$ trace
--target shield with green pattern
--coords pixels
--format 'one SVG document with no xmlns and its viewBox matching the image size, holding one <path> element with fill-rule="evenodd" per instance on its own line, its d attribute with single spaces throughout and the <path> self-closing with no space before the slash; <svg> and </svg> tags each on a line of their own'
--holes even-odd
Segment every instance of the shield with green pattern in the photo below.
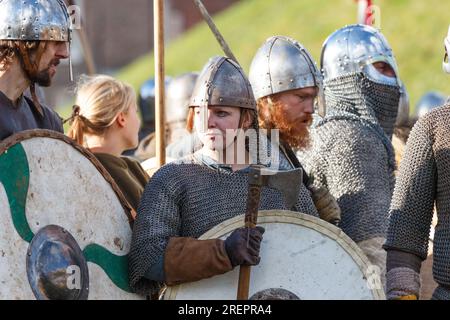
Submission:
<svg viewBox="0 0 450 320">
<path fill-rule="evenodd" d="M 140 299 L 130 289 L 128 279 L 128 254 L 130 250 L 132 210 L 111 177 L 91 153 L 79 146 L 63 135 L 46 130 L 31 130 L 17 134 L 0 142 L 0 299 Z"/>
</svg>

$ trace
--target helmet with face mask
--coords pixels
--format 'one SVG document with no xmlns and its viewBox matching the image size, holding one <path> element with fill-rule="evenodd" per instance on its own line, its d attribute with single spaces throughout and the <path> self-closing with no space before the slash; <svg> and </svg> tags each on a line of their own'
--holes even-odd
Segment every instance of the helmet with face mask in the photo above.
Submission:
<svg viewBox="0 0 450 320">
<path fill-rule="evenodd" d="M 321 66 L 324 77 L 325 93 L 327 104 L 327 112 L 348 112 L 372 122 L 377 122 L 384 130 L 388 137 L 392 136 L 393 129 L 397 116 L 402 85 L 399 75 L 397 65 L 390 46 L 380 31 L 370 26 L 357 24 L 347 26 L 336 31 L 328 37 L 323 46 L 321 57 Z M 390 65 L 396 76 L 388 76 L 377 70 L 374 64 L 380 62 Z"/>
<path fill-rule="evenodd" d="M 403 84 L 401 90 L 401 94 L 400 98 L 399 103 L 397 118 L 395 124 L 395 126 L 402 126 L 407 125 L 409 121 L 410 103 L 409 94 L 403 82 Z"/>
</svg>

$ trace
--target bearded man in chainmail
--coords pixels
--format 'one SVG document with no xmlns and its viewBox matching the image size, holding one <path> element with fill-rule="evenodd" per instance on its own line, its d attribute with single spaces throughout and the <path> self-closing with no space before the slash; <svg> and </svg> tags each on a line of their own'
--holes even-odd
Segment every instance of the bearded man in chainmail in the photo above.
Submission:
<svg viewBox="0 0 450 320">
<path fill-rule="evenodd" d="M 194 128 L 203 144 L 202 148 L 193 154 L 164 166 L 156 172 L 144 192 L 134 226 L 130 255 L 130 285 L 138 293 L 150 295 L 156 294 L 164 283 L 170 285 L 199 280 L 227 272 L 240 265 L 255 265 L 259 263 L 259 250 L 264 230 L 260 227 L 250 230 L 250 236 L 247 241 L 247 229 L 237 229 L 225 240 L 196 240 L 204 233 L 222 222 L 245 212 L 248 189 L 248 163 L 260 163 L 249 150 L 253 147 L 248 143 L 248 149 L 244 148 L 244 163 L 239 163 L 236 158 L 225 156 L 233 153 L 237 146 L 236 134 L 230 137 L 226 130 L 257 131 L 258 126 L 257 122 L 256 105 L 250 84 L 240 67 L 230 59 L 222 57 L 214 57 L 206 64 L 198 79 L 191 99 L 187 124 L 190 131 Z M 287 208 L 283 195 L 278 190 L 263 187 L 261 197 L 260 210 L 271 209 L 290 209 L 312 215 L 319 216 L 308 191 L 304 186 L 300 190 L 295 208 Z"/>
<path fill-rule="evenodd" d="M 392 51 L 384 36 L 375 28 L 364 25 L 350 25 L 335 31 L 324 43 L 321 56 L 321 65 L 324 76 L 325 97 L 327 113 L 325 117 L 314 122 L 311 134 L 313 140 L 311 149 L 298 154 L 317 186 L 326 186 L 336 198 L 342 211 L 342 220 L 340 226 L 344 232 L 354 240 L 365 253 L 373 265 L 378 266 L 382 281 L 384 273 L 386 254 L 382 248 L 385 239 L 388 221 L 388 211 L 395 181 L 394 172 L 396 166 L 391 139 L 397 115 L 401 90 L 401 85 Z"/>
<path fill-rule="evenodd" d="M 384 247 L 387 251 L 387 284 L 386 289 L 388 299 L 415 299 L 419 298 L 421 262 L 427 257 L 431 222 L 433 215 L 433 208 L 436 207 L 438 222 L 434 236 L 433 253 L 434 257 L 433 266 L 433 276 L 438 285 L 433 294 L 432 299 L 450 299 L 450 256 L 448 247 L 450 243 L 450 225 L 448 215 L 448 211 L 450 207 L 450 142 L 449 138 L 450 128 L 450 104 L 433 109 L 418 119 L 409 136 L 404 156 L 400 168 L 390 209 L 390 219 L 386 242 Z M 443 66 L 445 72 L 450 73 L 450 64 L 447 57 L 450 52 L 450 28 L 444 42 L 446 51 Z"/>
<path fill-rule="evenodd" d="M 259 48 L 251 63 L 249 77 L 257 103 L 260 128 L 270 131 L 275 129 L 279 130 L 280 140 L 280 150 L 285 156 L 286 162 L 283 166 L 290 169 L 303 168 L 295 153 L 298 149 L 303 149 L 309 146 L 309 129 L 311 125 L 314 111 L 314 103 L 319 93 L 323 93 L 322 76 L 309 52 L 298 42 L 291 38 L 283 36 L 274 36 L 267 39 L 263 45 Z M 325 187 L 317 188 L 309 183 L 308 176 L 304 173 L 303 181 L 310 191 L 321 218 L 326 221 L 337 225 L 340 220 L 340 209 L 335 199 Z"/>
<path fill-rule="evenodd" d="M 63 133 L 61 118 L 51 109 L 40 102 L 36 91 L 37 85 L 46 87 L 50 86 L 60 60 L 69 58 L 69 45 L 71 37 L 71 23 L 67 8 L 62 0 L 44 0 L 40 1 L 30 0 L 2 0 L 0 4 L 0 140 L 20 131 L 39 128 L 53 130 Z M 26 94 L 28 87 L 31 97 Z"/>
</svg>

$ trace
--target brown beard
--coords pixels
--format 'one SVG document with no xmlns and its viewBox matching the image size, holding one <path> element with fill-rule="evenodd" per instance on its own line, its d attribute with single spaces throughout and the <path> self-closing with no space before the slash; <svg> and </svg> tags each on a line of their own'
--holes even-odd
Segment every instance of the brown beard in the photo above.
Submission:
<svg viewBox="0 0 450 320">
<path fill-rule="evenodd" d="M 258 100 L 259 122 L 260 127 L 269 130 L 274 129 L 278 129 L 280 133 L 280 139 L 289 145 L 292 149 L 296 150 L 307 149 L 310 145 L 310 138 L 309 129 L 312 122 L 312 115 L 307 113 L 304 114 L 293 121 L 287 118 L 281 108 L 277 104 L 276 102 L 272 104 L 265 98 L 259 101 Z M 305 121 L 308 125 L 304 125 Z"/>
<path fill-rule="evenodd" d="M 49 64 L 47 68 L 39 72 L 30 80 L 36 83 L 42 87 L 48 87 L 52 84 L 52 79 L 50 75 L 50 69 L 54 64 L 54 66 L 58 66 L 60 62 L 59 63 L 59 59 L 53 59 Z"/>
</svg>

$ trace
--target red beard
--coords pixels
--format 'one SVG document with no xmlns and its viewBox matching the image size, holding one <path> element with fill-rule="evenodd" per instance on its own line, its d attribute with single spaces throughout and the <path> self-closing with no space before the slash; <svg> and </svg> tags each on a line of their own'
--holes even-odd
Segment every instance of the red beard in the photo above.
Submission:
<svg viewBox="0 0 450 320">
<path fill-rule="evenodd" d="M 294 149 L 303 149 L 309 146 L 310 144 L 309 128 L 310 128 L 312 121 L 312 115 L 307 113 L 302 115 L 296 119 L 292 121 L 286 117 L 280 112 L 273 112 L 271 116 L 272 129 L 280 129 L 280 139 Z"/>
</svg>

